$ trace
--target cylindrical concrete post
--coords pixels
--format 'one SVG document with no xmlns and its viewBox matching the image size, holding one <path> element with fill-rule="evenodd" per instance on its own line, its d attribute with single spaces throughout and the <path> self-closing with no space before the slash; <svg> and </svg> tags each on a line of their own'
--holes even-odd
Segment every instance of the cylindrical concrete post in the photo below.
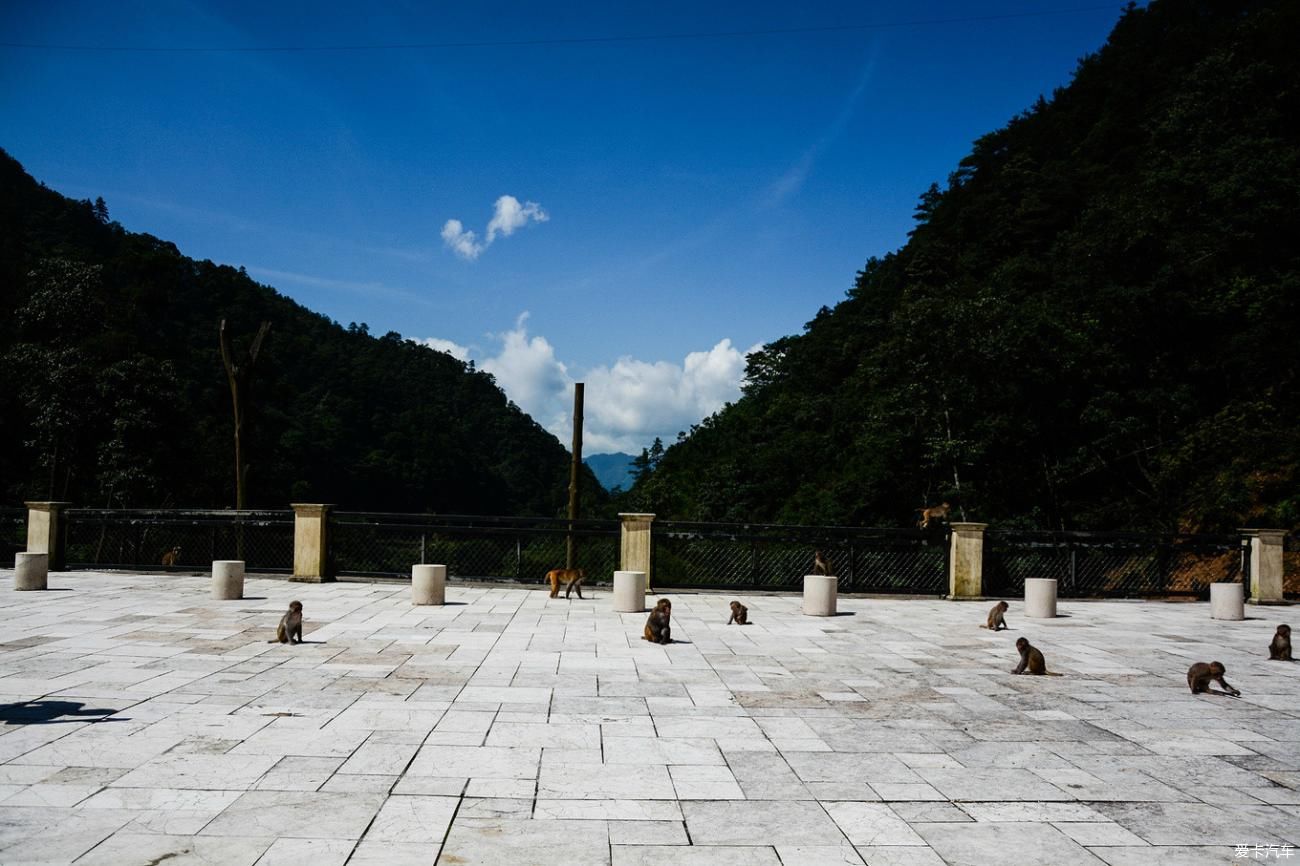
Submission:
<svg viewBox="0 0 1300 866">
<path fill-rule="evenodd" d="M 242 600 L 243 594 L 245 563 L 241 560 L 219 560 L 212 563 L 212 598 L 219 600 Z"/>
<path fill-rule="evenodd" d="M 419 564 L 412 567 L 412 605 L 445 605 L 445 598 L 447 566 L 440 564 Z"/>
<path fill-rule="evenodd" d="M 48 558 L 48 553 L 16 552 L 15 557 L 14 589 L 20 591 L 47 590 Z"/>
<path fill-rule="evenodd" d="M 1212 619 L 1237 621 L 1244 620 L 1244 585 L 1240 583 L 1216 582 L 1210 584 L 1211 594 L 1211 615 Z"/>
<path fill-rule="evenodd" d="M 837 576 L 815 575 L 803 575 L 803 589 L 802 610 L 803 614 L 813 616 L 834 616 L 837 611 L 837 584 L 838 580 Z"/>
<path fill-rule="evenodd" d="M 647 586 L 647 574 L 642 571 L 621 571 L 614 571 L 613 582 L 613 611 L 621 613 L 632 613 L 641 612 L 646 609 L 645 595 Z"/>
<path fill-rule="evenodd" d="M 1057 614 L 1057 579 L 1026 578 L 1024 594 L 1025 604 L 1025 616 L 1031 618 L 1055 618 Z"/>
</svg>

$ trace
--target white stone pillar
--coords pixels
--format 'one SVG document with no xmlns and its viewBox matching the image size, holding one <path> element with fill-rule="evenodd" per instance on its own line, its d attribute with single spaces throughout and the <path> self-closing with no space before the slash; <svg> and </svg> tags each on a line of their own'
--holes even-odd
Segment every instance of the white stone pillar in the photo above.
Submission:
<svg viewBox="0 0 1300 866">
<path fill-rule="evenodd" d="M 613 611 L 621 613 L 630 613 L 643 612 L 646 608 L 645 598 L 647 585 L 645 572 L 620 570 L 615 572 L 613 578 Z"/>
<path fill-rule="evenodd" d="M 62 571 L 66 569 L 65 552 L 66 542 L 64 530 L 64 511 L 72 503 L 59 501 L 33 501 L 24 503 L 28 509 L 28 521 L 27 552 L 48 554 L 47 570 Z"/>
<path fill-rule="evenodd" d="M 1255 604 L 1284 604 L 1284 546 L 1285 531 L 1273 529 L 1242 529 L 1243 533 L 1249 537 L 1251 550 L 1249 579 L 1250 591 L 1250 603 Z"/>
<path fill-rule="evenodd" d="M 950 524 L 951 540 L 949 563 L 950 599 L 975 599 L 983 596 L 982 575 L 984 534 L 988 524 L 982 523 L 957 522 Z"/>
<path fill-rule="evenodd" d="M 294 570 L 290 581 L 303 582 L 332 582 L 334 578 L 329 563 L 329 512 L 333 506 L 329 504 L 298 504 L 290 504 L 295 513 L 294 546 Z"/>
<path fill-rule="evenodd" d="M 622 522 L 621 531 L 620 570 L 642 572 L 646 575 L 647 587 L 653 586 L 653 572 L 652 568 L 653 546 L 651 525 L 657 515 L 650 513 L 619 513 Z"/>
<path fill-rule="evenodd" d="M 1244 620 L 1244 585 L 1240 583 L 1217 582 L 1210 584 L 1211 594 L 1211 615 L 1213 619 L 1236 621 Z"/>
<path fill-rule="evenodd" d="M 445 598 L 447 566 L 440 564 L 419 564 L 412 567 L 412 605 L 445 605 Z"/>
<path fill-rule="evenodd" d="M 1031 618 L 1055 618 L 1057 614 L 1057 580 L 1042 578 L 1026 578 L 1024 595 L 1025 603 L 1025 616 Z"/>
<path fill-rule="evenodd" d="M 245 563 L 241 560 L 217 560 L 212 563 L 212 598 L 219 600 L 238 600 L 243 598 L 243 591 L 245 568 Z"/>
<path fill-rule="evenodd" d="M 803 589 L 802 610 L 803 614 L 813 616 L 834 616 L 837 611 L 837 577 L 824 575 L 803 575 Z"/>
<path fill-rule="evenodd" d="M 14 590 L 21 591 L 47 590 L 48 553 L 18 552 L 15 557 Z"/>
</svg>

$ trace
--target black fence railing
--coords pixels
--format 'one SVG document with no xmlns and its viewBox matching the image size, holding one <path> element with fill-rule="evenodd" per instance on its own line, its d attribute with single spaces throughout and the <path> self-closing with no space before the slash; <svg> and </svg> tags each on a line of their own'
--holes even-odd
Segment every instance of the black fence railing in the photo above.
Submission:
<svg viewBox="0 0 1300 866">
<path fill-rule="evenodd" d="M 7 566 L 13 565 L 15 561 L 15 553 L 26 550 L 27 540 L 27 523 L 28 513 L 26 509 L 0 509 L 0 565 Z"/>
<path fill-rule="evenodd" d="M 413 564 L 430 563 L 447 565 L 449 578 L 541 582 L 549 570 L 564 567 L 570 523 L 567 519 L 334 512 L 330 524 L 332 566 L 335 574 L 370 576 L 400 575 L 409 577 Z M 588 583 L 608 582 L 619 565 L 619 523 L 615 521 L 580 520 L 572 522 L 576 567 L 586 569 Z"/>
<path fill-rule="evenodd" d="M 1292 533 L 1284 537 L 1283 553 L 1284 571 L 1284 596 L 1292 598 L 1300 597 L 1300 534 Z"/>
<path fill-rule="evenodd" d="M 249 571 L 292 572 L 294 551 L 294 513 L 290 511 L 68 509 L 65 514 L 66 560 L 71 568 L 129 568 L 135 570 L 182 570 L 209 569 L 213 560 L 243 559 Z M 166 554 L 177 549 L 174 560 Z"/>
<path fill-rule="evenodd" d="M 724 524 L 663 521 L 653 524 L 653 586 L 799 591 L 803 575 L 812 573 L 814 552 L 821 549 L 837 578 L 839 591 L 870 593 L 942 594 L 947 591 L 948 528 L 943 527 L 927 530 L 752 524 Z"/>
<path fill-rule="evenodd" d="M 1002 530 L 988 529 L 984 539 L 983 593 L 993 597 L 1016 597 L 1023 595 L 1025 578 L 1056 578 L 1059 597 L 1116 597 L 1191 596 L 1208 599 L 1211 582 L 1240 582 L 1248 571 L 1250 548 L 1239 535 L 1156 535 L 1115 532 L 1053 532 Z"/>
</svg>

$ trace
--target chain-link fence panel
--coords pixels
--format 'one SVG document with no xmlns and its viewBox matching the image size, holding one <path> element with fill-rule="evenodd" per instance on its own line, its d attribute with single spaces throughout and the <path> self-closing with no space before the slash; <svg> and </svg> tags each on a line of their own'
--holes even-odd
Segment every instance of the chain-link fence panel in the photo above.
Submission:
<svg viewBox="0 0 1300 866">
<path fill-rule="evenodd" d="M 1284 596 L 1292 598 L 1300 597 L 1300 535 L 1292 533 L 1284 537 L 1283 551 L 1284 581 Z"/>
<path fill-rule="evenodd" d="M 0 565 L 7 566 L 14 566 L 16 558 L 15 554 L 26 550 L 27 540 L 27 523 L 28 513 L 26 509 L 0 509 Z"/>
<path fill-rule="evenodd" d="M 294 516 L 292 511 L 179 511 L 71 509 L 66 512 L 66 560 L 70 568 L 129 568 L 135 570 L 167 570 L 190 571 L 210 568 L 214 560 L 244 560 L 247 571 L 292 572 L 294 554 Z"/>
</svg>

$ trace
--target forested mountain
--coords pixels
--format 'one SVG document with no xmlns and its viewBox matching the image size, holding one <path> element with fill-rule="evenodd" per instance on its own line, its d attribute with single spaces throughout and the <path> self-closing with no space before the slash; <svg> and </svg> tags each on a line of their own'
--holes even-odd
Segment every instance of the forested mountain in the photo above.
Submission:
<svg viewBox="0 0 1300 866">
<path fill-rule="evenodd" d="M 323 501 L 354 509 L 471 513 L 561 515 L 567 499 L 569 454 L 559 441 L 507 400 L 490 376 L 447 355 L 388 334 L 375 338 L 364 325 L 340 326 L 247 277 L 244 270 L 186 258 L 172 244 L 113 224 L 103 202 L 73 202 L 37 183 L 0 150 L 0 504 L 17 505 L 25 498 L 64 498 L 80 505 L 223 507 L 234 505 L 233 407 L 218 344 L 218 322 L 228 318 L 236 356 L 244 355 L 262 320 L 272 323 L 252 374 L 245 442 L 249 507 L 284 506 L 291 501 Z M 592 473 L 583 471 L 583 500 L 595 511 L 607 500 Z"/>
<path fill-rule="evenodd" d="M 921 196 L 909 242 L 895 253 L 869 260 L 842 302 L 820 311 L 801 334 L 776 340 L 750 359 L 744 396 L 667 450 L 631 493 L 632 504 L 675 517 L 899 525 L 912 520 L 909 509 L 950 499 L 955 517 L 1050 528 L 1230 529 L 1251 525 L 1293 527 L 1300 523 L 1300 351 L 1300 4 L 1290 0 L 1155 0 L 1146 8 L 1128 7 L 1102 49 L 1081 61 L 1070 84 L 977 141 L 947 180 Z"/>
</svg>

